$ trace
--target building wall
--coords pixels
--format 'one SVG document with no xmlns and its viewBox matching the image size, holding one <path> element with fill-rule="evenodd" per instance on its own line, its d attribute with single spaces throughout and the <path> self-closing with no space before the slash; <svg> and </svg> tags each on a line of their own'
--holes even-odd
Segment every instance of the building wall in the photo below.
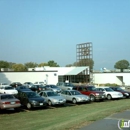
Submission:
<svg viewBox="0 0 130 130">
<path fill-rule="evenodd" d="M 31 82 L 33 83 L 37 81 L 43 81 L 44 83 L 45 79 L 48 83 L 49 84 L 56 84 L 58 81 L 58 76 L 57 71 L 55 72 L 54 70 L 53 72 L 51 71 L 49 72 L 0 72 L 0 83 L 6 82 L 4 83 L 9 83 L 9 84 L 13 82 L 19 82 L 23 83 L 29 81 L 27 82 Z"/>
<path fill-rule="evenodd" d="M 115 83 L 119 85 L 122 85 L 123 81 L 125 85 L 130 85 L 130 73 L 95 73 L 93 74 L 94 82 L 94 83 L 99 84 L 111 83 Z"/>
</svg>

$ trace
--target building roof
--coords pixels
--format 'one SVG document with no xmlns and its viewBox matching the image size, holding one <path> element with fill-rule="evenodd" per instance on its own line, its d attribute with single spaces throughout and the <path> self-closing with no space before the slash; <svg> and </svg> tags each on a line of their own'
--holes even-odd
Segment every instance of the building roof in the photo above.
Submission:
<svg viewBox="0 0 130 130">
<path fill-rule="evenodd" d="M 64 76 L 65 75 L 76 75 L 80 73 L 85 70 L 88 70 L 84 73 L 87 75 L 89 74 L 89 67 L 88 66 L 76 67 L 75 66 L 69 67 L 53 67 L 45 66 L 43 67 L 37 67 L 33 69 L 36 71 L 58 71 L 58 75 Z"/>
<path fill-rule="evenodd" d="M 88 69 L 90 68 L 86 66 L 82 67 L 44 67 L 46 71 L 47 70 L 57 70 L 58 71 L 58 75 L 76 75 L 83 71 L 87 69 Z M 89 74 L 89 70 L 88 70 L 87 74 Z"/>
<path fill-rule="evenodd" d="M 88 68 L 89 67 L 77 67 L 75 68 L 74 68 L 70 71 L 67 73 L 65 74 L 68 75 L 77 75 Z M 87 73 L 88 75 L 88 72 Z"/>
</svg>

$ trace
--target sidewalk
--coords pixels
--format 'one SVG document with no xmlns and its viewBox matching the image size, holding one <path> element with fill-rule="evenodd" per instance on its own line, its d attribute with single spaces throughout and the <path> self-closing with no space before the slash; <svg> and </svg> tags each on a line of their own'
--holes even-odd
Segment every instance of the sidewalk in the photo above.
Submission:
<svg viewBox="0 0 130 130">
<path fill-rule="evenodd" d="M 126 111 L 114 114 L 105 118 L 101 120 L 96 121 L 93 123 L 87 126 L 80 129 L 80 130 L 130 130 L 130 123 L 128 124 L 129 126 L 128 128 L 121 128 L 119 129 L 120 126 L 119 127 L 118 126 L 118 122 L 119 124 L 120 125 L 121 125 L 122 120 L 126 121 L 130 120 L 130 110 L 126 110 Z"/>
</svg>

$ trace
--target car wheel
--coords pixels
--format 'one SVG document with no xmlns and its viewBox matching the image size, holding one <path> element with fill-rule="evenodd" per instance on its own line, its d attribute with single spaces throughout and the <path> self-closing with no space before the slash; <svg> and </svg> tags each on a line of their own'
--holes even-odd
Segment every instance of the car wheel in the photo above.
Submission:
<svg viewBox="0 0 130 130">
<path fill-rule="evenodd" d="M 75 98 L 74 97 L 72 101 L 75 105 L 77 102 Z"/>
<path fill-rule="evenodd" d="M 113 99 L 112 98 L 110 94 L 108 95 L 107 96 L 108 101 L 109 100 Z"/>
<path fill-rule="evenodd" d="M 95 96 L 91 95 L 90 94 L 90 99 L 93 103 L 95 100 Z"/>
<path fill-rule="evenodd" d="M 27 109 L 31 109 L 32 107 L 30 103 L 27 103 Z"/>
<path fill-rule="evenodd" d="M 48 104 L 50 106 L 52 106 L 52 103 L 49 99 Z"/>
</svg>

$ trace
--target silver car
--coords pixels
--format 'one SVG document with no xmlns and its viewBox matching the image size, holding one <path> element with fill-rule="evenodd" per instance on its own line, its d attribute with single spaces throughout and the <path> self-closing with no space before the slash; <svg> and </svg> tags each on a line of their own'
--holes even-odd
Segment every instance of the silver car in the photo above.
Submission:
<svg viewBox="0 0 130 130">
<path fill-rule="evenodd" d="M 6 109 L 13 108 L 17 108 L 21 106 L 20 100 L 19 100 L 12 95 L 10 94 L 0 94 L 0 109 Z"/>
<path fill-rule="evenodd" d="M 45 86 L 46 90 L 51 90 L 55 92 L 60 93 L 61 91 L 62 90 L 55 85 L 50 85 L 52 84 L 48 85 Z"/>
<path fill-rule="evenodd" d="M 72 90 L 74 86 L 72 83 L 60 82 L 57 83 L 57 87 L 58 87 L 63 90 Z"/>
<path fill-rule="evenodd" d="M 90 100 L 89 96 L 81 94 L 79 91 L 75 90 L 64 90 L 66 91 L 62 91 L 61 94 L 64 98 L 66 98 L 67 101 L 70 101 L 74 103 L 75 104 L 81 102 L 90 102 Z"/>
<path fill-rule="evenodd" d="M 53 91 L 48 91 L 50 90 L 46 91 L 48 90 L 39 92 L 39 95 L 46 99 L 49 106 L 56 105 L 64 105 L 66 103 L 66 99 L 64 97 Z"/>
</svg>

